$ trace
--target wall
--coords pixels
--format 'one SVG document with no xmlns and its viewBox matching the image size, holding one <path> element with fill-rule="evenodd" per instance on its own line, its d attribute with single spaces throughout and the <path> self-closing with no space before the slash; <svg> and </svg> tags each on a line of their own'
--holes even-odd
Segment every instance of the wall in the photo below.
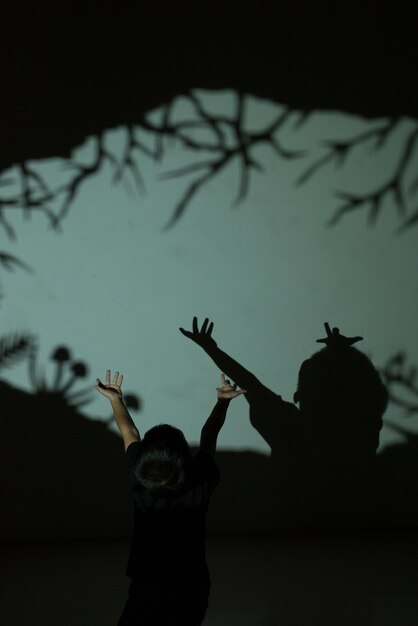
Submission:
<svg viewBox="0 0 418 626">
<path fill-rule="evenodd" d="M 130 504 L 121 444 L 105 401 L 94 392 L 94 381 L 108 367 L 124 371 L 126 399 L 141 433 L 161 420 L 180 426 L 194 446 L 214 400 L 224 359 L 216 365 L 177 329 L 191 327 L 193 315 L 215 321 L 214 337 L 220 347 L 257 377 L 256 394 L 234 400 L 219 441 L 218 463 L 224 479 L 212 502 L 210 528 L 221 532 L 351 526 L 411 526 L 418 521 L 414 480 L 417 455 L 416 303 L 417 143 L 416 101 L 409 73 L 417 52 L 406 14 L 380 11 L 377 29 L 375 10 L 366 3 L 358 13 L 341 9 L 323 17 L 317 7 L 301 14 L 297 5 L 280 2 L 281 21 L 272 20 L 271 7 L 214 3 L 206 10 L 190 4 L 123 8 L 65 3 L 56 8 L 22 1 L 5 11 L 5 93 L 0 112 L 0 261 L 2 437 L 0 445 L 4 538 L 100 537 L 123 536 L 129 532 Z M 359 473 L 362 439 L 353 440 L 337 421 L 288 419 L 292 401 L 301 362 L 320 347 L 314 340 L 324 336 L 324 321 L 340 328 L 345 335 L 365 337 L 359 348 L 372 358 L 388 389 L 390 402 L 383 421 L 378 457 Z"/>
<path fill-rule="evenodd" d="M 102 143 L 109 155 L 80 186 L 63 213 L 62 208 L 75 173 L 96 163 L 98 138 L 92 137 L 72 155 L 73 169 L 63 170 L 71 162 L 53 158 L 29 165 L 54 190 L 50 210 L 59 220 L 59 229 L 48 228 L 48 217 L 15 211 L 8 221 L 17 234 L 6 250 L 26 266 L 14 264 L 14 272 L 3 271 L 3 397 L 11 399 L 4 414 L 5 445 L 13 463 L 22 469 L 22 460 L 29 456 L 25 470 L 11 470 L 19 484 L 18 491 L 11 487 L 8 530 L 13 536 L 33 532 L 19 494 L 35 481 L 41 464 L 33 449 L 34 440 L 47 463 L 42 471 L 48 476 L 62 473 L 61 464 L 70 483 L 74 474 L 70 455 L 85 459 L 78 473 L 89 472 L 88 485 L 102 483 L 98 457 L 106 465 L 105 447 L 111 445 L 112 468 L 124 463 L 106 401 L 93 392 L 94 380 L 109 367 L 123 372 L 135 422 L 141 432 L 162 421 L 181 427 L 192 444 L 197 444 L 201 427 L 212 406 L 220 372 L 201 350 L 178 331 L 180 325 L 190 329 L 193 315 L 215 321 L 214 336 L 220 346 L 252 372 L 268 387 L 292 403 L 300 363 L 320 347 L 314 341 L 324 335 L 323 322 L 340 327 L 343 334 L 364 336 L 361 347 L 391 380 L 396 373 L 391 358 L 401 352 L 407 368 L 418 360 L 411 340 L 416 324 L 414 312 L 417 294 L 410 272 L 416 258 L 415 229 L 399 219 L 393 195 L 385 188 L 417 124 L 406 118 L 393 127 L 388 119 L 368 120 L 335 112 L 314 112 L 301 125 L 299 112 L 246 95 L 241 132 L 248 140 L 247 157 L 252 167 L 245 168 L 234 126 L 239 96 L 232 92 L 196 91 L 191 99 L 179 96 L 170 107 L 170 121 L 178 136 L 171 143 L 159 126 L 163 110 L 150 112 L 150 129 L 134 128 L 139 149 L 131 152 L 133 167 L 117 168 L 126 156 L 127 128 L 109 129 Z M 253 468 L 251 484 L 257 490 L 254 470 L 264 477 L 271 449 L 250 423 L 246 399 L 234 401 L 219 441 L 220 462 L 229 476 Z M 40 503 L 46 497 L 45 479 L 32 503 L 39 533 L 123 534 L 126 524 L 111 515 L 101 530 L 103 513 L 83 514 L 84 521 L 67 515 L 46 518 Z M 235 516 L 222 489 L 213 523 L 216 530 L 275 528 L 279 518 L 271 512 L 271 495 L 265 495 L 257 513 Z M 379 451 L 408 450 L 407 436 L 417 431 L 418 421 L 393 402 L 388 408 Z M 372 224 L 367 196 L 380 187 L 384 189 Z M 67 346 L 72 357 L 59 365 L 51 356 L 59 345 Z M 367 198 L 335 219 L 347 196 Z M 392 381 L 391 388 L 411 407 L 408 389 Z M 156 163 L 144 150 L 153 151 L 158 142 L 163 142 L 162 159 Z M 19 349 L 18 338 L 29 332 L 35 339 Z M 347 145 L 344 161 L 333 147 L 339 142 Z M 70 365 L 81 360 L 86 368 L 74 374 Z M 29 182 L 41 196 L 40 177 Z M 382 148 L 376 143 L 385 131 L 388 139 Z M 226 477 L 223 490 L 237 491 Z M 411 174 L 407 169 L 402 182 L 407 186 Z M 215 131 L 214 122 L 221 124 L 222 138 Z M 417 166 L 414 151 L 407 166 Z M 19 179 L 9 189 L 18 195 Z M 107 511 L 105 487 L 100 500 Z M 14 175 L 13 169 L 4 174 L 4 181 Z M 59 479 L 53 490 L 60 493 Z"/>
</svg>

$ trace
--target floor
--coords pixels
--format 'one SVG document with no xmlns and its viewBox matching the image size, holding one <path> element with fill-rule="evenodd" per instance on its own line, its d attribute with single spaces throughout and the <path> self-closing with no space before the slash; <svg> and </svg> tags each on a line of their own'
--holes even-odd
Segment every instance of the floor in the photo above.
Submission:
<svg viewBox="0 0 418 626">
<path fill-rule="evenodd" d="M 418 622 L 418 530 L 401 532 L 336 534 L 215 535 L 208 536 L 208 559 L 213 585 L 205 626 L 416 626 Z M 126 541 L 43 543 L 8 543 L 1 546 L 0 623 L 4 626 L 115 626 L 125 599 L 128 582 L 124 575 L 128 546 Z"/>
</svg>

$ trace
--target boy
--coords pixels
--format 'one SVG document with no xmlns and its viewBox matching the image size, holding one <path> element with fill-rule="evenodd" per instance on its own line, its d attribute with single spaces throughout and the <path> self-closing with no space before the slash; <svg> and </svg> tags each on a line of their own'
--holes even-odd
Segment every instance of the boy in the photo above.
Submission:
<svg viewBox="0 0 418 626">
<path fill-rule="evenodd" d="M 206 515 L 210 497 L 220 478 L 214 459 L 218 434 L 224 423 L 230 400 L 246 392 L 238 389 L 221 375 L 221 385 L 217 390 L 217 401 L 201 432 L 200 445 L 194 458 L 183 434 L 179 429 L 163 424 L 150 429 L 142 439 L 123 401 L 121 388 L 123 376 L 116 372 L 111 383 L 111 372 L 107 369 L 105 385 L 98 378 L 96 389 L 110 401 L 116 422 L 123 439 L 130 479 L 133 487 L 135 504 L 133 537 L 126 575 L 132 579 L 128 600 L 117 626 L 171 625 L 196 626 L 202 624 L 208 604 L 210 581 L 205 555 Z"/>
</svg>

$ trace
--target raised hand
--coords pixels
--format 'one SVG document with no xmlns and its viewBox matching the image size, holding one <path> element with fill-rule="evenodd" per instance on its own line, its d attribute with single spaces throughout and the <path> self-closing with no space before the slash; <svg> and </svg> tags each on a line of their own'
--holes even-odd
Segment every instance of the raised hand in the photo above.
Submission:
<svg viewBox="0 0 418 626">
<path fill-rule="evenodd" d="M 122 392 L 121 387 L 123 380 L 123 375 L 116 371 L 113 378 L 113 380 L 111 383 L 111 373 L 109 369 L 106 372 L 105 384 L 103 384 L 97 377 L 95 389 L 103 395 L 110 400 L 118 399 L 122 399 Z"/>
<path fill-rule="evenodd" d="M 209 322 L 209 318 L 205 318 L 200 330 L 199 330 L 197 317 L 193 317 L 192 331 L 188 331 L 183 328 L 179 329 L 182 334 L 192 340 L 203 348 L 214 347 L 217 345 L 215 341 L 211 336 L 214 326 L 213 322 Z"/>
<path fill-rule="evenodd" d="M 240 389 L 242 390 L 237 390 L 237 384 L 231 385 L 230 381 L 225 379 L 225 375 L 221 373 L 221 386 L 217 388 L 217 395 L 218 399 L 232 399 L 242 394 L 246 393 L 246 390 Z"/>
</svg>

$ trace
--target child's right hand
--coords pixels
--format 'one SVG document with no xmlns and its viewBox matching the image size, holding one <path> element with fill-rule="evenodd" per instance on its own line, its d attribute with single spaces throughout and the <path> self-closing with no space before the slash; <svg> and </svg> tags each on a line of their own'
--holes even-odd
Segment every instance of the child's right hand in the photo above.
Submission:
<svg viewBox="0 0 418 626">
<path fill-rule="evenodd" d="M 104 385 L 97 377 L 95 389 L 111 401 L 117 399 L 122 399 L 122 392 L 121 387 L 123 380 L 123 376 L 117 371 L 114 376 L 112 383 L 110 382 L 111 378 L 111 373 L 109 369 L 106 372 L 106 380 Z"/>
<path fill-rule="evenodd" d="M 231 385 L 230 381 L 225 379 L 225 375 L 221 373 L 221 386 L 217 390 L 217 395 L 218 399 L 229 400 L 234 398 L 242 394 L 246 393 L 246 390 L 240 389 L 242 390 L 237 390 L 237 384 Z"/>
</svg>

